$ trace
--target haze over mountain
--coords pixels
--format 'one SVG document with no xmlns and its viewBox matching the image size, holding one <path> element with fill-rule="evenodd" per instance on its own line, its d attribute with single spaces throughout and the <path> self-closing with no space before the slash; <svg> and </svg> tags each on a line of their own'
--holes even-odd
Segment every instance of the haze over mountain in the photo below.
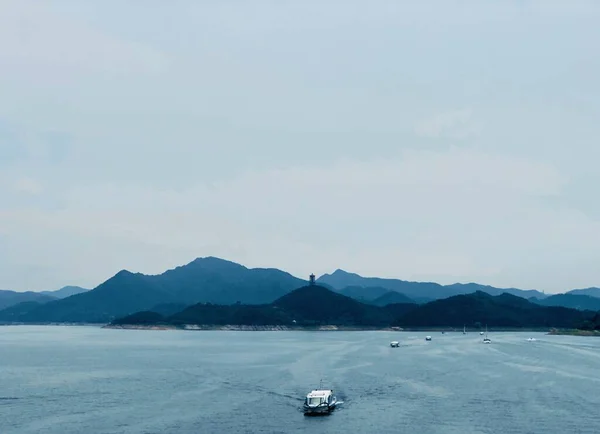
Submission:
<svg viewBox="0 0 600 434">
<path fill-rule="evenodd" d="M 572 290 L 567 292 L 568 294 L 579 295 L 585 295 L 600 298 L 600 288 L 596 287 L 591 287 L 589 288 Z"/>
<path fill-rule="evenodd" d="M 541 300 L 547 296 L 543 293 L 535 290 L 524 290 L 513 288 L 497 288 L 490 286 L 473 283 L 463 284 L 458 283 L 450 285 L 442 285 L 432 282 L 413 282 L 396 279 L 389 279 L 373 277 L 364 277 L 354 273 L 350 273 L 338 268 L 333 274 L 324 274 L 317 279 L 317 282 L 327 284 L 334 288 L 341 290 L 346 287 L 350 287 L 377 288 L 377 296 L 381 295 L 381 288 L 398 292 L 406 296 L 416 300 L 420 298 L 433 299 L 439 299 L 461 294 L 466 294 L 478 291 L 483 291 L 492 295 L 499 295 L 503 293 L 509 293 L 525 298 L 536 297 Z"/>
<path fill-rule="evenodd" d="M 537 304 L 545 306 L 559 306 L 572 308 L 582 310 L 600 311 L 600 298 L 594 297 L 587 295 L 581 295 L 570 293 L 558 294 L 539 300 L 533 297 L 529 299 L 531 301 Z"/>
<path fill-rule="evenodd" d="M 151 311 L 140 312 L 114 321 L 114 325 L 148 325 L 152 324 L 193 325 L 246 325 L 263 326 L 267 325 L 310 326 L 332 325 L 358 327 L 386 327 L 398 317 L 416 307 L 414 304 L 396 304 L 384 307 L 372 306 L 334 292 L 326 288 L 317 285 L 300 287 L 269 304 L 257 305 L 216 305 L 201 303 L 191 306 L 173 315 L 165 317 Z"/>
<path fill-rule="evenodd" d="M 415 303 L 415 300 L 408 297 L 403 294 L 393 291 L 389 291 L 379 297 L 378 297 L 373 300 L 369 301 L 369 303 L 378 306 L 386 306 L 391 304 L 406 303 Z"/>
<path fill-rule="evenodd" d="M 55 300 L 56 298 L 52 296 L 45 294 L 37 292 L 30 291 L 24 292 L 19 292 L 7 290 L 0 290 L 0 310 L 10 307 L 23 302 L 31 302 L 46 303 Z"/>
<path fill-rule="evenodd" d="M 39 293 L 43 294 L 48 295 L 55 298 L 60 299 L 68 297 L 74 295 L 89 291 L 89 289 L 84 288 L 77 286 L 66 286 L 57 290 L 51 291 L 43 291 Z"/>
<path fill-rule="evenodd" d="M 75 287 L 66 287 L 57 291 L 16 293 L 12 291 L 0 291 L 0 321 L 11 322 L 105 322 L 128 314 L 151 309 L 164 316 L 168 316 L 198 302 L 225 305 L 238 304 L 249 304 L 262 305 L 270 303 L 303 285 L 307 282 L 278 269 L 249 268 L 233 262 L 213 257 L 197 259 L 184 266 L 177 267 L 158 275 L 146 275 L 123 270 L 92 290 Z M 529 299 L 540 305 L 564 306 L 584 310 L 588 309 L 597 310 L 597 298 L 572 293 L 581 292 L 596 294 L 597 288 L 577 290 L 563 296 L 545 297 L 541 292 L 514 288 L 502 289 L 473 283 L 465 284 L 441 285 L 431 282 L 409 282 L 397 279 L 367 278 L 338 269 L 334 273 L 321 276 L 318 280 L 319 284 L 335 292 L 370 305 L 381 306 L 412 303 L 424 304 L 433 300 L 481 291 L 493 295 L 511 293 Z"/>
<path fill-rule="evenodd" d="M 481 291 L 434 301 L 424 305 L 408 304 L 393 304 L 382 307 L 366 304 L 316 285 L 300 287 L 270 304 L 256 305 L 216 305 L 201 303 L 189 307 L 180 312 L 167 317 L 151 311 L 139 312 L 113 321 L 113 325 L 148 325 L 167 324 L 179 326 L 188 325 L 214 326 L 219 325 L 284 325 L 292 327 L 332 325 L 354 327 L 370 327 L 383 328 L 392 326 L 413 327 L 473 327 L 480 328 L 487 324 L 493 327 L 538 327 L 542 328 L 559 327 L 576 328 L 594 320 L 596 313 L 560 307 L 544 307 L 510 294 L 492 296 Z"/>
<path fill-rule="evenodd" d="M 328 284 L 317 279 L 320 285 L 327 288 L 346 296 L 353 298 L 360 301 L 371 301 L 390 292 L 390 290 L 386 288 L 380 287 L 370 287 L 366 288 L 362 286 L 347 286 L 340 288 L 336 288 Z"/>
</svg>

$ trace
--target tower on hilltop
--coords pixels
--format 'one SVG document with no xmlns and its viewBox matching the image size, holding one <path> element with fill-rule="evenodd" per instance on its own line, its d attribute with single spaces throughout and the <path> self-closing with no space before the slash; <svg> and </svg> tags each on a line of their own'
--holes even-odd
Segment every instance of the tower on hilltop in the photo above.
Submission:
<svg viewBox="0 0 600 434">
<path fill-rule="evenodd" d="M 309 277 L 309 282 L 311 286 L 314 286 L 316 284 L 315 281 L 315 275 L 313 274 L 312 273 Z"/>
</svg>

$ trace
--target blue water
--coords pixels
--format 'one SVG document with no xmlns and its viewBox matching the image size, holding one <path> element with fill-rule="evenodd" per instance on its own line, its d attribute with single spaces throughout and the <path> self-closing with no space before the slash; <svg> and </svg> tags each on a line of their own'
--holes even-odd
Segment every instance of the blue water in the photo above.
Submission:
<svg viewBox="0 0 600 434">
<path fill-rule="evenodd" d="M 478 333 L 433 334 L 433 342 L 424 342 L 425 332 L 241 332 L 108 330 L 92 327 L 0 327 L 0 434 L 143 433 L 501 433 L 600 433 L 600 339 L 517 333 L 492 333 L 492 345 L 483 345 Z M 302 397 L 322 379 L 345 403 L 330 416 L 314 418 L 302 416 Z M 401 348 L 389 348 L 390 340 L 400 340 Z M 530 335 L 539 339 L 535 342 L 525 341 Z"/>
</svg>

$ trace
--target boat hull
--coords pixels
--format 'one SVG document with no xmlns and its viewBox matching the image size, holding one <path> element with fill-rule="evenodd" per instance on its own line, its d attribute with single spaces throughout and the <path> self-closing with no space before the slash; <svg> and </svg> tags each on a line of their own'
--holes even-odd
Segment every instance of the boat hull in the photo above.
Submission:
<svg viewBox="0 0 600 434">
<path fill-rule="evenodd" d="M 333 404 L 325 405 L 320 405 L 315 407 L 311 407 L 304 405 L 304 414 L 308 416 L 311 415 L 325 415 L 331 413 L 336 407 L 336 403 L 331 403 Z"/>
</svg>

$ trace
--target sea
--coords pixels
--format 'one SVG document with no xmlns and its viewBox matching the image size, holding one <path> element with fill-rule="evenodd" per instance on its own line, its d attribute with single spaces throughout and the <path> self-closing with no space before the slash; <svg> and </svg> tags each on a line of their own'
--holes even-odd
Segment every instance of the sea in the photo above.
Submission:
<svg viewBox="0 0 600 434">
<path fill-rule="evenodd" d="M 552 336 L 540 333 L 490 332 L 491 344 L 484 344 L 478 332 L 461 333 L 357 331 L 165 331 L 103 329 L 99 327 L 67 326 L 0 326 L 0 434 L 109 434 L 346 433 L 478 434 L 483 433 L 600 433 L 600 337 Z M 321 384 L 333 390 L 342 404 L 329 416 L 304 417 L 302 409 L 304 395 Z M 390 348 L 391 340 L 399 340 L 400 348 Z"/>
</svg>

